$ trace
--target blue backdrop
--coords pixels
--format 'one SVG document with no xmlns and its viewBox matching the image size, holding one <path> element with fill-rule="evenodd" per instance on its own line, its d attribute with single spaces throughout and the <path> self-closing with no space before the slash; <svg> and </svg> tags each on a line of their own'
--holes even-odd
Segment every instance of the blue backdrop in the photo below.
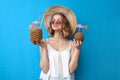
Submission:
<svg viewBox="0 0 120 80">
<path fill-rule="evenodd" d="M 39 47 L 34 45 L 30 42 L 30 30 L 28 26 L 32 23 L 31 22 L 37 19 L 40 12 L 44 13 L 48 8 L 52 6 L 57 4 L 65 6 L 73 10 L 76 15 L 78 23 L 85 24 L 89 25 L 89 30 L 83 32 L 85 36 L 85 39 L 81 48 L 81 53 L 79 61 L 79 66 L 77 70 L 75 71 L 76 79 L 77 80 L 120 80 L 120 4 L 120 0 L 68 0 L 1 0 L 0 3 L 0 80 L 38 80 L 40 72 L 39 63 L 40 56 L 39 51 Z M 49 37 L 43 23 L 42 27 L 43 33 L 43 39 L 45 39 Z"/>
</svg>

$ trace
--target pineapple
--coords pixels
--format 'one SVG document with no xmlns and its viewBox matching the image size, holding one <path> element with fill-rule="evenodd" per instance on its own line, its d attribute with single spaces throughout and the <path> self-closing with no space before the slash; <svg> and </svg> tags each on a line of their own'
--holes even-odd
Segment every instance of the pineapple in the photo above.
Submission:
<svg viewBox="0 0 120 80">
<path fill-rule="evenodd" d="M 41 42 L 42 38 L 42 30 L 39 28 L 33 28 L 32 30 L 31 28 L 30 35 L 30 39 L 33 44 L 37 44 Z"/>
</svg>

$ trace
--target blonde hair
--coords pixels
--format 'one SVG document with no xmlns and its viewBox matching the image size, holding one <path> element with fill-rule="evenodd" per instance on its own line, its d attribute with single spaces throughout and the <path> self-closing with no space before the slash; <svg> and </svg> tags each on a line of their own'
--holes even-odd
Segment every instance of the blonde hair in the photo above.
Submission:
<svg viewBox="0 0 120 80">
<path fill-rule="evenodd" d="M 63 22 L 62 33 L 64 38 L 68 39 L 72 33 L 71 26 L 68 20 L 64 14 L 62 13 L 57 13 L 53 14 L 53 15 L 51 19 L 52 20 L 55 15 L 61 15 L 62 17 Z M 55 32 L 54 31 L 52 28 L 52 27 L 51 23 L 48 24 L 51 26 L 48 27 L 48 31 L 53 38 Z"/>
</svg>

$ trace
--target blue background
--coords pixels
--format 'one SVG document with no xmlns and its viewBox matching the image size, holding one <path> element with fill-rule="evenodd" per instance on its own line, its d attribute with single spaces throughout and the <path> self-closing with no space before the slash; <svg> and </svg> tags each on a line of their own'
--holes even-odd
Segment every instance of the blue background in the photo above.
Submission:
<svg viewBox="0 0 120 80">
<path fill-rule="evenodd" d="M 77 80 L 120 80 L 120 0 L 68 0 L 1 0 L 0 3 L 0 80 L 38 80 L 39 78 L 40 71 L 39 62 L 40 57 L 39 48 L 38 46 L 34 45 L 30 42 L 30 30 L 28 26 L 35 20 L 38 19 L 38 16 L 41 11 L 43 13 L 51 6 L 59 4 L 59 5 L 63 5 L 73 10 L 76 15 L 78 23 L 84 24 L 89 26 L 89 30 L 83 32 L 85 36 L 85 39 L 81 48 L 81 53 L 79 61 L 79 66 L 77 70 L 75 71 L 76 79 Z M 43 39 L 45 39 L 49 37 L 49 35 L 44 27 L 44 23 L 42 26 L 43 34 Z"/>
</svg>

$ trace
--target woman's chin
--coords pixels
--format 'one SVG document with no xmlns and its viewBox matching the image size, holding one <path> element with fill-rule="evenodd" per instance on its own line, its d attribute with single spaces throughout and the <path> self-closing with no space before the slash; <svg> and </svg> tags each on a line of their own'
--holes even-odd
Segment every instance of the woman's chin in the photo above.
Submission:
<svg viewBox="0 0 120 80">
<path fill-rule="evenodd" d="M 61 29 L 52 29 L 55 31 L 59 31 Z"/>
<path fill-rule="evenodd" d="M 61 29 L 59 28 L 53 28 L 54 31 L 61 31 Z"/>
<path fill-rule="evenodd" d="M 53 30 L 59 30 L 59 27 L 52 27 Z"/>
</svg>

